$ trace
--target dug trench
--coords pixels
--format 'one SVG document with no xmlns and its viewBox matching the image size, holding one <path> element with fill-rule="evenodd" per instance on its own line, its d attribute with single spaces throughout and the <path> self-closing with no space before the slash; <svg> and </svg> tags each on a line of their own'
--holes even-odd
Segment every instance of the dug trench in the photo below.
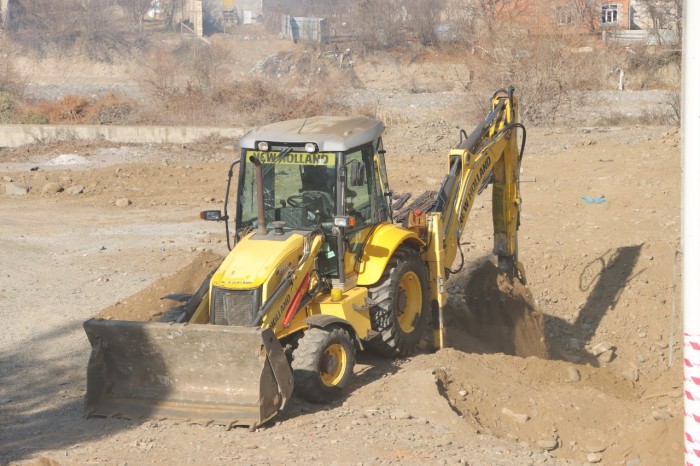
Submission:
<svg viewBox="0 0 700 466">
<path fill-rule="evenodd" d="M 644 395 L 645 391 L 640 386 L 618 372 L 593 364 L 584 350 L 577 365 L 563 359 L 566 354 L 555 339 L 546 339 L 544 317 L 529 289 L 517 280 L 501 274 L 489 260 L 484 258 L 464 273 L 453 279 L 445 319 L 447 348 L 436 353 L 433 372 L 439 393 L 447 400 L 451 408 L 475 433 L 491 435 L 525 446 L 533 446 L 559 458 L 608 464 L 637 464 L 638 458 L 655 457 L 659 464 L 672 464 L 676 455 L 675 447 L 665 451 L 658 451 L 644 439 L 654 438 L 661 444 L 678 446 L 677 430 L 653 421 L 664 417 L 663 411 L 652 411 L 652 416 L 642 414 L 644 401 L 663 397 L 669 394 Z M 675 403 L 658 400 L 657 408 L 664 409 Z M 611 419 L 610 425 L 600 424 L 602 418 Z"/>
</svg>

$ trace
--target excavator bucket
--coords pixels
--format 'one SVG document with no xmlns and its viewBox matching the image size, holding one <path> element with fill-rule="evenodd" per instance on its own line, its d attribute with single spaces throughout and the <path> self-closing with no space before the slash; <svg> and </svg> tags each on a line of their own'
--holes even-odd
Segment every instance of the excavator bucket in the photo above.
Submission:
<svg viewBox="0 0 700 466">
<path fill-rule="evenodd" d="M 291 395 L 293 388 L 293 376 L 282 347 L 270 329 L 209 325 L 159 323 L 90 319 L 83 324 L 93 350 L 88 364 L 85 409 L 86 416 L 110 416 L 126 418 L 184 419 L 195 422 L 222 424 L 227 426 L 242 425 L 255 427 L 269 420 L 282 408 Z"/>
</svg>

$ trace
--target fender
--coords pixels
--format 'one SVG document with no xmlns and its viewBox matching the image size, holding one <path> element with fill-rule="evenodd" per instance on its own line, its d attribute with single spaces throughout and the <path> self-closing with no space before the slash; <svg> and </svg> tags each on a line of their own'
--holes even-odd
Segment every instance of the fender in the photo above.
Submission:
<svg viewBox="0 0 700 466">
<path fill-rule="evenodd" d="M 310 327 L 325 328 L 334 324 L 341 326 L 349 332 L 361 350 L 363 349 L 362 343 L 351 323 L 341 318 L 331 315 L 317 314 L 308 317 L 304 320 Z"/>
<path fill-rule="evenodd" d="M 348 327 L 352 328 L 352 325 L 348 321 L 338 317 L 330 315 L 318 314 L 307 317 L 304 321 L 311 327 L 315 327 L 324 328 L 329 326 L 333 324 L 339 324 Z"/>
<path fill-rule="evenodd" d="M 401 244 L 407 243 L 417 249 L 423 248 L 425 244 L 418 236 L 417 234 L 398 225 L 390 223 L 385 223 L 377 226 L 366 241 L 361 261 L 359 265 L 358 278 L 357 284 L 361 286 L 367 286 L 375 284 L 381 277 L 392 255 Z"/>
</svg>

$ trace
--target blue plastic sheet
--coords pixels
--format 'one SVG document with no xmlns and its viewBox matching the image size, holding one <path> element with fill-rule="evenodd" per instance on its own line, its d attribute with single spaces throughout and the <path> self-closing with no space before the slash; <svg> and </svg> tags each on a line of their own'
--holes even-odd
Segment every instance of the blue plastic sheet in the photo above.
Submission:
<svg viewBox="0 0 700 466">
<path fill-rule="evenodd" d="M 598 198 L 593 198 L 586 196 L 582 196 L 581 199 L 587 203 L 592 204 L 601 204 L 605 202 L 606 202 L 606 200 L 604 196 L 596 197 Z"/>
</svg>

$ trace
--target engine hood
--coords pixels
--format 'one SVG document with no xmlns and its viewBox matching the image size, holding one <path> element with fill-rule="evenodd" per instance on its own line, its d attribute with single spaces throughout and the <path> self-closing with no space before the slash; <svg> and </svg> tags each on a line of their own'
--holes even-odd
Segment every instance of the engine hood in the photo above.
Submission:
<svg viewBox="0 0 700 466">
<path fill-rule="evenodd" d="M 274 273 L 281 278 L 286 271 L 297 265 L 303 252 L 304 236 L 291 232 L 284 235 L 276 236 L 272 233 L 267 236 L 262 236 L 254 233 L 242 239 L 232 250 L 212 277 L 212 286 L 234 289 L 251 289 L 263 285 Z"/>
</svg>

